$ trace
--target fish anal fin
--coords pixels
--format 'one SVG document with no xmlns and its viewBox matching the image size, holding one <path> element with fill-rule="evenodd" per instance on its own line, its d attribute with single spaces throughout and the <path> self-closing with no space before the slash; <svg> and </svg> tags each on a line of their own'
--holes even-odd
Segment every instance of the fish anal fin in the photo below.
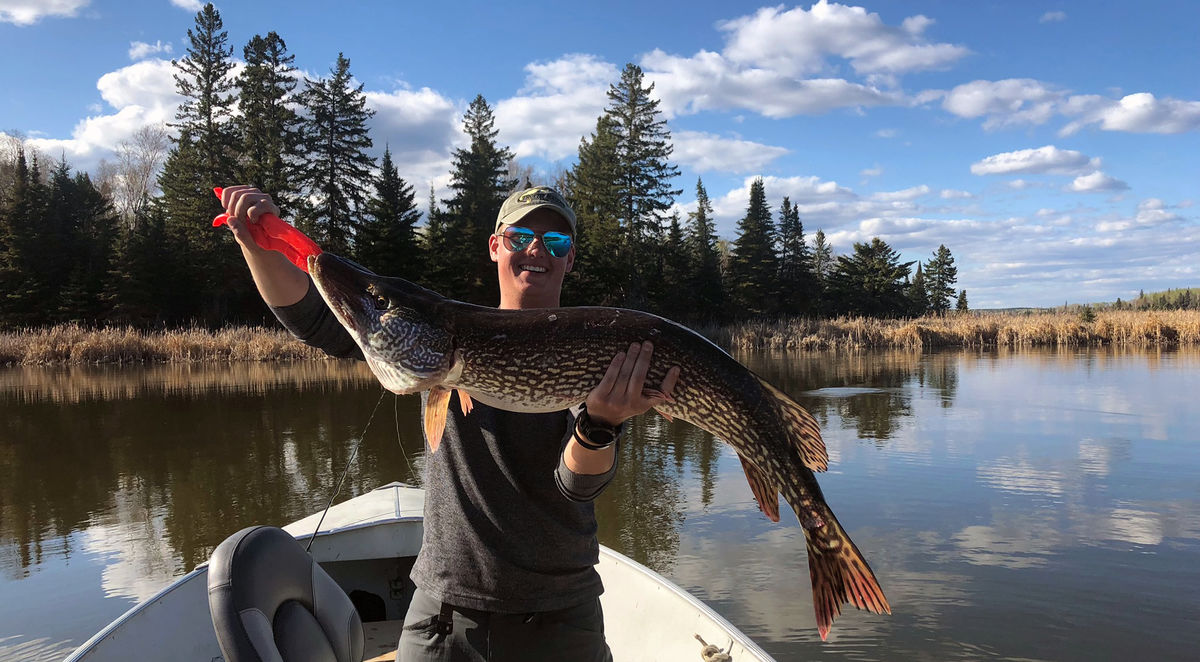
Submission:
<svg viewBox="0 0 1200 662">
<path fill-rule="evenodd" d="M 825 512 L 826 525 L 811 529 L 805 528 L 805 533 L 817 628 L 822 640 L 826 639 L 834 621 L 841 613 L 841 605 L 848 603 L 858 608 L 879 614 L 891 614 L 890 605 L 868 563 L 831 513 Z"/>
<path fill-rule="evenodd" d="M 771 521 L 776 522 L 780 521 L 779 508 L 778 489 L 772 486 L 760 470 L 740 454 L 737 454 L 740 460 L 748 482 L 760 509 Z"/>
<path fill-rule="evenodd" d="M 449 401 L 453 390 L 440 386 L 435 386 L 430 389 L 425 409 L 424 420 L 424 430 L 431 452 L 436 453 L 443 435 L 449 406 Z"/>
<path fill-rule="evenodd" d="M 462 389 L 454 389 L 457 390 L 460 408 L 464 416 L 469 415 L 473 409 L 474 405 L 471 397 L 468 392 Z"/>
<path fill-rule="evenodd" d="M 801 456 L 803 464 L 809 469 L 816 472 L 825 472 L 828 467 L 828 453 L 822 438 L 819 426 L 811 414 L 789 396 L 760 378 L 759 380 L 765 390 L 774 397 L 781 420 L 790 442 L 796 447 Z"/>
</svg>

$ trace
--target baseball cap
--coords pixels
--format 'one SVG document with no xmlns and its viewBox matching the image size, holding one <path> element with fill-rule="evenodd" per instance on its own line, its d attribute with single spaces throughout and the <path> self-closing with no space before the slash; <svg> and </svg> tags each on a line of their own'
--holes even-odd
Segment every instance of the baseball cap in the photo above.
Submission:
<svg viewBox="0 0 1200 662">
<path fill-rule="evenodd" d="M 576 218 L 574 213 L 563 197 L 554 188 L 539 186 L 516 192 L 509 196 L 501 206 L 493 232 L 499 232 L 503 226 L 513 224 L 519 221 L 530 213 L 538 209 L 547 208 L 557 213 L 567 221 L 572 235 L 576 232 Z"/>
</svg>

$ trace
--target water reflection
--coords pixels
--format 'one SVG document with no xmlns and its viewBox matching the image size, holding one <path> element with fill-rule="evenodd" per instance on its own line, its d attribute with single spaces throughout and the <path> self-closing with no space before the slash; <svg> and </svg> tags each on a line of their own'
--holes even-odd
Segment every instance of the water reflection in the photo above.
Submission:
<svg viewBox="0 0 1200 662">
<path fill-rule="evenodd" d="M 876 571 L 895 610 L 890 618 L 850 610 L 838 620 L 827 644 L 816 636 L 802 532 L 790 510 L 774 525 L 758 512 L 735 455 L 720 441 L 689 425 L 649 415 L 634 421 L 620 457 L 621 471 L 597 503 L 601 541 L 658 570 L 705 599 L 779 658 L 909 659 L 1181 657 L 1200 643 L 1192 619 L 1200 610 L 1200 597 L 1179 587 L 1200 585 L 1200 497 L 1194 477 L 1200 465 L 1200 415 L 1188 399 L 1200 384 L 1200 353 L 1182 352 L 1071 351 L 1019 352 L 1004 350 L 929 354 L 915 352 L 746 355 L 738 357 L 801 402 L 822 422 L 832 470 L 820 478 L 825 495 Z M 340 499 L 392 480 L 420 483 L 423 460 L 417 397 L 387 397 L 360 364 L 332 362 L 280 365 L 158 366 L 146 369 L 13 369 L 0 375 L 0 659 L 56 659 L 130 605 L 201 562 L 228 533 L 251 523 L 286 523 L 323 507 L 363 427 L 380 403 Z"/>
</svg>

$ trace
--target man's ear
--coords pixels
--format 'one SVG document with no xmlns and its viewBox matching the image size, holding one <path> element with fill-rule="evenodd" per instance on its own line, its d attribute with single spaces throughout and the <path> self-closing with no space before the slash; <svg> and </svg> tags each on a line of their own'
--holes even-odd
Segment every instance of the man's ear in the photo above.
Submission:
<svg viewBox="0 0 1200 662">
<path fill-rule="evenodd" d="M 500 238 L 493 234 L 489 236 L 489 253 L 491 261 L 498 262 L 499 254 L 498 256 Z"/>
<path fill-rule="evenodd" d="M 565 268 L 565 273 L 570 273 L 573 269 L 576 254 L 574 245 L 572 245 L 566 258 L 567 262 Z"/>
</svg>

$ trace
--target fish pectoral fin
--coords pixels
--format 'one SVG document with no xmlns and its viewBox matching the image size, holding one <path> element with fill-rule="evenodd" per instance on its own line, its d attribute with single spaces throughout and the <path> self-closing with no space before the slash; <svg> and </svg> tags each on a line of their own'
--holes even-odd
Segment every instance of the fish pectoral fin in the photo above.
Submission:
<svg viewBox="0 0 1200 662">
<path fill-rule="evenodd" d="M 655 407 L 655 411 L 665 418 L 668 421 L 673 423 L 674 419 L 671 415 L 661 408 Z"/>
<path fill-rule="evenodd" d="M 469 393 L 462 389 L 454 389 L 457 390 L 460 408 L 464 416 L 469 415 L 473 409 L 474 406 L 473 401 Z"/>
<path fill-rule="evenodd" d="M 761 379 L 759 380 L 764 389 L 773 396 L 782 422 L 790 442 L 795 446 L 805 467 L 815 472 L 825 472 L 828 467 L 828 453 L 821 435 L 819 426 L 810 413 L 784 393 Z"/>
<path fill-rule="evenodd" d="M 780 521 L 779 506 L 779 496 L 778 489 L 771 485 L 764 475 L 758 468 L 739 453 L 738 456 L 753 494 L 760 509 L 771 521 L 776 522 Z"/>
<path fill-rule="evenodd" d="M 650 399 L 660 399 L 667 402 L 675 402 L 674 398 L 669 394 L 661 390 L 649 387 L 644 387 L 642 392 L 643 397 Z"/>
<path fill-rule="evenodd" d="M 430 389 L 424 416 L 424 430 L 431 452 L 436 453 L 443 435 L 449 406 L 449 401 L 453 390 L 440 386 L 435 386 Z"/>
</svg>

